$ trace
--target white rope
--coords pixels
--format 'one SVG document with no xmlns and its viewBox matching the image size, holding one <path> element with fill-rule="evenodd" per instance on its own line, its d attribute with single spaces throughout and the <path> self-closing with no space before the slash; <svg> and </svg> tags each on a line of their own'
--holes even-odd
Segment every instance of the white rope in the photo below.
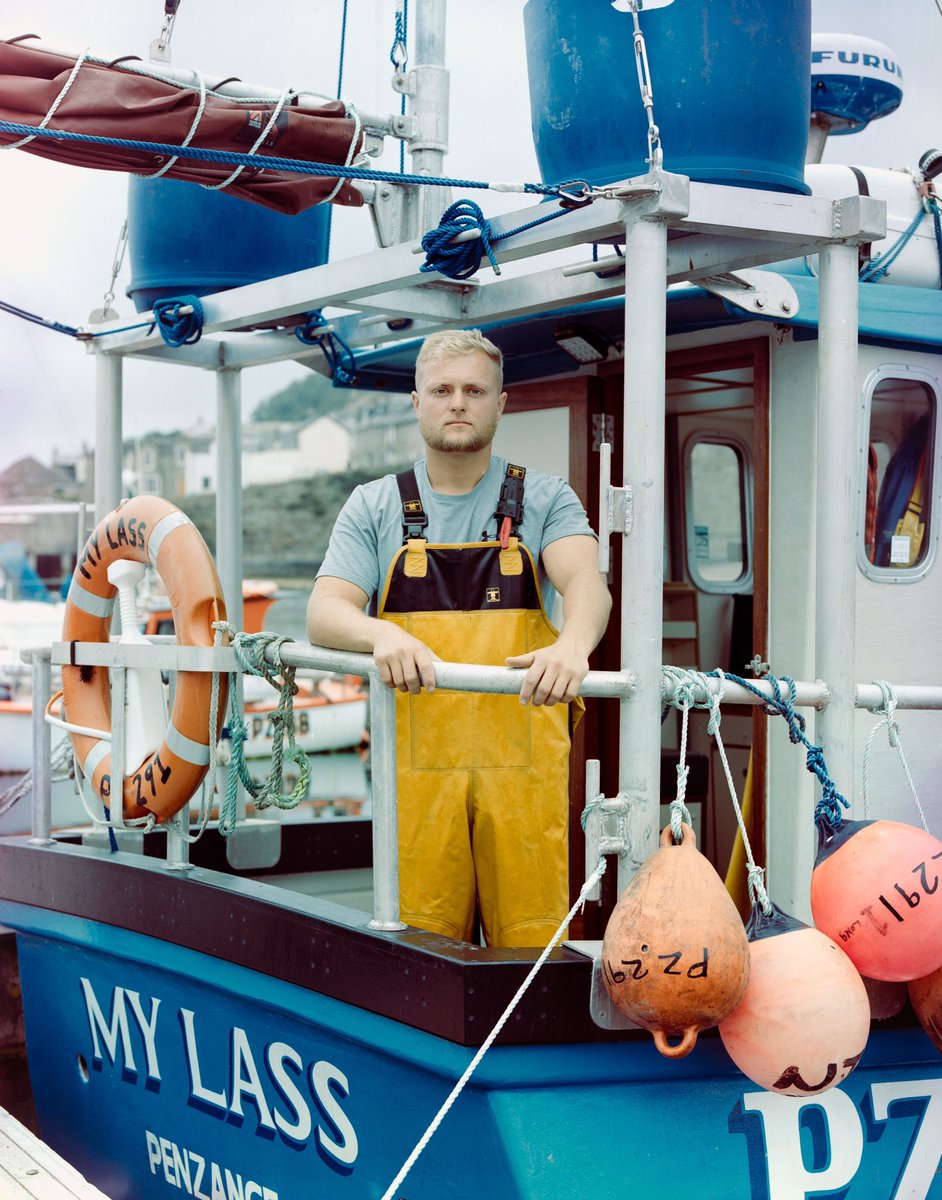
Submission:
<svg viewBox="0 0 942 1200">
<path fill-rule="evenodd" d="M 345 114 L 347 118 L 352 118 L 354 122 L 354 130 L 345 160 L 342 165 L 349 167 L 353 163 L 362 128 L 362 123 L 357 109 L 351 104 L 345 104 Z M 338 193 L 347 181 L 339 177 L 334 188 L 319 204 L 330 203 Z M 360 155 L 356 165 L 361 165 L 366 156 Z"/>
<path fill-rule="evenodd" d="M 600 880 L 606 869 L 606 860 L 602 856 L 595 870 L 585 882 L 575 903 L 531 969 L 526 978 L 458 1081 L 392 1182 L 382 1196 L 382 1200 L 393 1200 L 396 1191 L 422 1153 L 443 1120 L 497 1037 L 551 952 L 564 935 L 569 924 Z"/>
<path fill-rule="evenodd" d="M 55 113 L 70 90 L 82 64 L 88 57 L 88 46 L 79 55 L 72 69 L 66 82 L 47 113 L 38 125 L 37 129 L 44 129 Z M 17 141 L 0 146 L 0 149 L 12 149 L 21 147 L 36 139 L 36 134 L 31 134 Z"/>
<path fill-rule="evenodd" d="M 685 803 L 686 792 L 690 768 L 686 761 L 689 713 L 693 698 L 685 691 L 681 704 L 682 719 L 681 726 L 681 741 L 677 773 L 676 798 L 670 803 L 670 820 L 672 836 L 675 843 L 680 843 L 683 839 L 682 822 L 692 827 L 692 817 Z"/>
<path fill-rule="evenodd" d="M 44 720 L 52 726 L 63 729 L 67 732 L 90 737 L 100 740 L 111 742 L 112 738 L 111 731 L 101 730 L 74 724 L 47 711 L 44 715 Z"/>
<path fill-rule="evenodd" d="M 6 812 L 24 796 L 32 791 L 34 780 L 34 771 L 31 769 L 15 783 L 0 793 L 0 816 Z M 58 782 L 69 778 L 70 772 L 64 769 L 71 760 L 72 752 L 70 741 L 66 740 L 54 749 L 50 757 L 50 765 L 53 782 Z"/>
<path fill-rule="evenodd" d="M 863 796 L 864 818 L 869 819 L 869 800 L 870 758 L 874 738 L 879 729 L 886 725 L 890 747 L 897 749 L 901 763 L 918 811 L 923 829 L 929 833 L 927 821 L 904 753 L 899 733 L 899 726 L 895 719 L 897 701 L 894 690 L 888 682 L 881 680 L 871 680 L 881 690 L 882 704 L 869 710 L 882 718 L 872 727 L 866 742 L 863 760 Z"/>
<path fill-rule="evenodd" d="M 205 111 L 207 96 L 205 84 L 201 74 L 194 69 L 194 74 L 199 84 L 199 101 L 196 113 L 187 134 L 181 143 L 182 147 L 186 147 L 195 135 L 198 129 Z M 179 155 L 174 155 L 160 168 L 155 172 L 139 177 L 151 179 L 158 178 L 170 170 L 179 159 Z"/>
<path fill-rule="evenodd" d="M 259 147 L 263 145 L 268 135 L 281 113 L 283 107 L 289 96 L 294 94 L 289 86 L 283 92 L 258 138 L 247 152 L 248 156 L 255 155 Z M 246 169 L 246 164 L 241 164 L 226 179 L 215 185 L 201 185 L 207 190 L 220 190 L 225 188 L 230 184 Z M 264 164 L 264 157 L 260 161 L 260 165 Z"/>
<path fill-rule="evenodd" d="M 734 782 L 720 731 L 721 713 L 720 707 L 725 693 L 726 681 L 725 673 L 718 669 L 719 687 L 714 696 L 707 674 L 697 671 L 665 666 L 661 672 L 671 686 L 666 689 L 668 699 L 676 707 L 684 709 L 684 717 L 688 705 L 710 711 L 708 731 L 715 739 L 744 848 L 748 866 L 747 885 L 751 901 L 759 904 L 764 914 L 769 915 L 773 909 L 763 881 L 765 870 L 755 862 Z M 695 699 L 694 688 L 699 688 L 705 696 L 704 700 Z"/>
</svg>

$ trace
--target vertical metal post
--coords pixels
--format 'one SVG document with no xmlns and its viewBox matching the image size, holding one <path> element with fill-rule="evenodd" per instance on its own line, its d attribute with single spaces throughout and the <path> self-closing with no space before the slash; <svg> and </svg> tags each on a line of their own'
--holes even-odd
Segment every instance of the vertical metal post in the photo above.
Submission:
<svg viewBox="0 0 942 1200">
<path fill-rule="evenodd" d="M 188 806 L 185 806 L 166 822 L 166 864 L 168 870 L 184 872 L 190 870 L 192 865 L 189 860 L 189 843 L 185 835 L 188 831 Z"/>
<path fill-rule="evenodd" d="M 836 244 L 825 247 L 819 254 L 819 321 L 817 415 L 815 646 L 816 673 L 830 688 L 830 703 L 816 717 L 816 740 L 824 749 L 828 770 L 839 791 L 850 801 L 854 785 L 855 613 L 857 566 L 853 551 L 858 517 L 856 501 L 860 422 L 857 376 L 858 288 L 858 253 L 855 245 Z"/>
<path fill-rule="evenodd" d="M 115 508 L 122 495 L 122 358 L 118 355 L 97 353 L 96 358 L 96 400 L 94 478 L 96 521 Z"/>
<path fill-rule="evenodd" d="M 52 844 L 51 831 L 51 729 L 45 718 L 45 707 L 51 693 L 51 673 L 49 648 L 33 651 L 31 663 L 33 707 L 32 718 L 32 770 L 33 776 L 32 799 L 32 844 L 43 845 Z"/>
<path fill-rule="evenodd" d="M 216 559 L 227 608 L 228 620 L 239 631 L 243 626 L 243 568 L 242 545 L 243 509 L 241 461 L 241 373 L 236 370 L 220 370 L 217 375 Z M 236 820 L 244 819 L 246 810 L 245 792 L 240 782 L 237 791 Z M 237 711 L 242 713 L 243 687 L 241 673 L 237 678 Z"/>
<path fill-rule="evenodd" d="M 400 920 L 397 793 L 396 778 L 396 693 L 383 684 L 374 670 L 369 675 L 371 732 L 370 740 L 373 856 L 373 892 L 374 916 L 370 924 L 372 928 L 393 931 L 406 928 Z"/>
<path fill-rule="evenodd" d="M 230 621 L 239 629 L 242 625 L 242 586 L 243 576 L 242 543 L 241 414 L 241 372 L 237 370 L 222 370 L 217 373 L 217 436 L 216 523 L 216 560 Z"/>
<path fill-rule="evenodd" d="M 438 176 L 443 173 L 444 160 L 448 147 L 449 72 L 445 67 L 445 45 L 446 13 L 445 0 L 418 0 L 415 23 L 416 64 L 410 75 L 414 88 L 410 113 L 415 123 L 415 133 L 409 144 L 412 174 Z M 450 202 L 450 190 L 442 187 L 419 186 L 411 192 L 407 200 L 404 240 L 415 239 L 438 224 L 442 213 Z"/>
<path fill-rule="evenodd" d="M 662 592 L 663 568 L 667 226 L 661 222 L 634 218 L 626 216 L 624 425 L 624 480 L 632 486 L 634 522 L 623 544 L 621 669 L 633 671 L 638 681 L 633 697 L 620 705 L 619 790 L 629 803 L 630 854 L 619 858 L 619 891 L 625 886 L 639 864 L 656 849 L 659 823 L 661 726 Z"/>
<path fill-rule="evenodd" d="M 123 808 L 123 792 L 125 773 L 127 716 L 126 706 L 127 700 L 127 668 L 123 665 L 116 665 L 110 668 L 112 713 L 111 770 L 108 803 L 111 823 L 117 831 L 125 827 Z"/>
</svg>

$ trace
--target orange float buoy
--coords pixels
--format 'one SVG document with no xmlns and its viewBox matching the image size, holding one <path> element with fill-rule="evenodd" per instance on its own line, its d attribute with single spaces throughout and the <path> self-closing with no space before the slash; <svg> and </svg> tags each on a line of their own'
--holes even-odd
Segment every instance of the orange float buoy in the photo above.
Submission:
<svg viewBox="0 0 942 1200">
<path fill-rule="evenodd" d="M 926 976 L 909 982 L 908 991 L 913 1008 L 925 1032 L 939 1053 L 942 1054 L 942 967 Z"/>
<path fill-rule="evenodd" d="M 854 965 L 829 937 L 774 907 L 768 916 L 754 907 L 748 926 L 750 957 L 749 983 L 741 1003 L 719 1026 L 720 1037 L 733 1062 L 748 1078 L 767 1090 L 785 1095 L 806 1096 L 819 1094 L 845 1079 L 856 1066 L 866 1045 L 870 1027 L 870 1007 L 865 985 Z"/>
<path fill-rule="evenodd" d="M 652 1032 L 657 1049 L 667 1057 L 683 1057 L 693 1049 L 700 1029 L 715 1026 L 739 1004 L 748 982 L 749 948 L 740 915 L 715 870 L 697 849 L 693 828 L 684 824 L 682 842 L 674 845 L 669 825 L 662 831 L 659 848 L 640 868 L 619 899 L 607 925 L 602 948 L 603 975 L 608 993 L 619 1010 L 641 1027 Z M 679 1045 L 667 1040 L 679 1036 Z"/>
<path fill-rule="evenodd" d="M 214 641 L 213 621 L 226 619 L 225 603 L 215 565 L 202 536 L 186 515 L 160 496 L 141 495 L 125 501 L 104 517 L 88 539 L 76 566 L 68 596 L 62 632 L 64 642 L 108 642 L 116 588 L 108 579 L 108 566 L 123 559 L 152 565 L 161 578 L 170 600 L 178 644 L 212 648 Z M 209 725 L 212 685 L 210 672 L 178 671 L 170 723 L 160 747 L 127 776 L 121 764 L 111 765 L 111 742 L 95 731 L 111 732 L 111 700 L 109 672 L 106 668 L 64 665 L 62 675 L 65 713 L 76 728 L 69 731 L 77 760 L 95 795 L 109 808 L 121 798 L 125 818 L 141 818 L 152 812 L 157 821 L 165 821 L 186 805 L 206 776 L 211 756 Z M 227 676 L 219 678 L 217 736 L 225 715 Z"/>
<path fill-rule="evenodd" d="M 811 882 L 811 905 L 816 927 L 830 937 L 847 953 L 861 974 L 882 981 L 906 981 L 929 975 L 942 964 L 942 842 L 925 831 L 907 824 L 889 821 L 846 821 L 822 837 Z"/>
</svg>

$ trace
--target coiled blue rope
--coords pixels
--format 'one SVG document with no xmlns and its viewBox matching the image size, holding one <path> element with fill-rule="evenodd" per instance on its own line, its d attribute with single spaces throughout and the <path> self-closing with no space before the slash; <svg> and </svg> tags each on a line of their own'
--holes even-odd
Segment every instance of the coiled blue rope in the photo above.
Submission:
<svg viewBox="0 0 942 1200">
<path fill-rule="evenodd" d="M 475 202 L 465 199 L 453 203 L 444 213 L 438 226 L 424 235 L 421 242 L 427 258 L 420 268 L 422 272 L 436 271 L 454 279 L 468 279 L 479 269 L 483 256 L 486 254 L 495 273 L 500 274 L 500 269 L 492 249 L 491 228 L 481 209 Z M 470 230 L 478 230 L 481 237 L 456 243 L 455 236 Z"/>
<path fill-rule="evenodd" d="M 837 830 L 843 822 L 841 807 L 848 810 L 849 804 L 836 787 L 828 772 L 822 748 L 811 743 L 805 734 L 806 722 L 804 717 L 795 711 L 794 704 L 797 693 L 795 681 L 787 676 L 782 676 L 781 681 L 788 685 L 788 695 L 783 695 L 779 679 L 770 673 L 762 677 L 772 685 L 774 694 L 771 699 L 749 681 L 725 671 L 725 678 L 745 688 L 763 701 L 763 709 L 767 714 L 783 716 L 787 724 L 790 741 L 794 744 L 802 744 L 806 749 L 806 767 L 819 781 L 823 793 L 815 809 L 814 821 L 826 834 Z M 718 671 L 708 673 L 714 678 L 719 677 Z"/>
<path fill-rule="evenodd" d="M 305 324 L 295 326 L 295 337 L 304 344 L 320 346 L 331 372 L 333 382 L 335 386 L 352 386 L 357 380 L 357 369 L 355 357 L 350 347 L 341 336 L 333 332 L 322 332 L 328 323 L 320 311 L 316 310 L 308 314 Z"/>
<path fill-rule="evenodd" d="M 500 234 L 494 235 L 489 222 L 475 201 L 464 199 L 453 203 L 444 213 L 438 226 L 424 235 L 421 244 L 427 258 L 420 268 L 422 272 L 437 272 L 453 279 L 468 279 L 476 273 L 486 255 L 496 275 L 502 274 L 492 247 L 497 243 L 564 215 L 577 205 L 555 209 L 547 214 Z M 479 230 L 479 237 L 463 241 L 455 241 L 456 236 L 470 230 Z"/>
<path fill-rule="evenodd" d="M 200 299 L 195 294 L 177 297 L 158 300 L 153 305 L 154 316 L 159 331 L 165 343 L 172 347 L 196 344 L 202 336 L 204 312 Z"/>
</svg>

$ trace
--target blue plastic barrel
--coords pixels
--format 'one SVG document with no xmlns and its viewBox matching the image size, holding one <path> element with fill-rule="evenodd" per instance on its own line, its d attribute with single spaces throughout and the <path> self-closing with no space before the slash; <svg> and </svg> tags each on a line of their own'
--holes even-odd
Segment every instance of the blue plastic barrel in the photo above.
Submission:
<svg viewBox="0 0 942 1200">
<path fill-rule="evenodd" d="M 639 20 L 646 44 L 654 101 L 654 116 L 661 133 L 665 169 L 704 182 L 804 193 L 803 166 L 809 127 L 811 0 L 676 0 L 667 7 L 641 10 Z M 641 98 L 635 62 L 632 16 L 612 8 L 609 0 L 528 0 L 524 12 L 533 135 L 543 182 L 556 183 L 579 178 L 600 185 L 647 172 L 647 119 Z"/>
<path fill-rule="evenodd" d="M 156 300 L 183 294 L 203 295 L 323 264 L 328 256 L 328 206 L 322 204 L 295 215 L 285 215 L 255 203 L 178 180 L 131 177 L 129 181 L 128 208 L 128 237 L 131 277 L 127 292 L 138 312 L 150 309 Z"/>
</svg>

